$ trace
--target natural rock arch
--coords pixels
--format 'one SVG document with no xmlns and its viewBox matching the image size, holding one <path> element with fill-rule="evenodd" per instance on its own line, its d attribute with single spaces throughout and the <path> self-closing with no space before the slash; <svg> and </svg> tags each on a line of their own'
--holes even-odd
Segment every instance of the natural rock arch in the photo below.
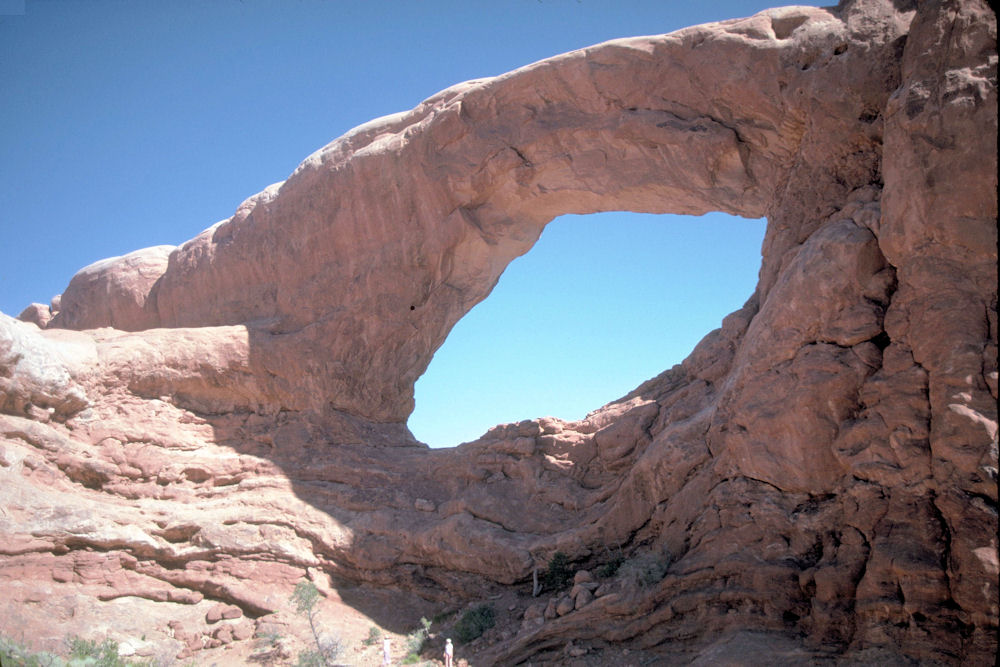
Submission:
<svg viewBox="0 0 1000 667">
<path fill-rule="evenodd" d="M 706 333 L 719 326 L 725 316 L 741 307 L 754 292 L 760 269 L 760 254 L 766 223 L 718 213 L 695 216 L 610 212 L 561 216 L 548 223 L 532 250 L 509 264 L 491 293 L 456 324 L 415 386 L 415 407 L 406 424 L 416 438 L 434 448 L 472 441 L 497 424 L 524 419 L 526 415 L 553 415 L 571 422 L 624 395 L 649 378 L 682 361 Z"/>
<path fill-rule="evenodd" d="M 672 640 L 708 643 L 726 629 L 806 634 L 810 644 L 861 657 L 871 648 L 944 661 L 986 661 L 996 651 L 996 18 L 981 1 L 871 2 L 829 9 L 787 8 L 662 36 L 614 41 L 444 91 L 412 111 L 367 123 L 306 159 L 290 178 L 249 199 L 235 214 L 172 252 L 156 280 L 132 269 L 158 264 L 142 252 L 93 267 L 63 296 L 63 312 L 108 313 L 118 330 L 65 331 L 72 317 L 57 315 L 48 328 L 0 320 L 0 383 L 4 447 L 1 491 L 12 510 L 2 525 L 9 572 L 31 572 L 36 585 L 86 585 L 92 608 L 108 588 L 65 572 L 67 562 L 99 565 L 141 598 L 203 604 L 205 596 L 239 604 L 248 615 L 265 615 L 289 583 L 311 567 L 366 583 L 403 585 L 423 592 L 525 582 L 539 559 L 560 549 L 581 565 L 595 563 L 603 546 L 623 543 L 634 555 L 665 548 L 677 556 L 663 580 L 648 590 L 621 589 L 549 624 L 528 613 L 518 635 L 484 652 L 484 658 L 516 663 L 569 639 L 593 644 L 626 641 L 670 655 Z M 487 295 L 509 260 L 528 250 L 552 216 L 611 209 L 687 213 L 712 210 L 770 219 L 756 295 L 678 365 L 579 423 L 539 420 L 499 428 L 467 447 L 437 453 L 414 447 L 403 428 L 416 380 L 454 322 Z M 72 513 L 44 524 L 31 511 L 50 502 L 46 484 L 94 512 L 124 517 L 98 525 Z M 206 524 L 198 503 L 217 503 L 223 519 Z M 148 500 L 140 509 L 118 501 L 120 495 Z"/>
<path fill-rule="evenodd" d="M 178 248 L 145 302 L 157 326 L 184 327 L 248 324 L 255 334 L 255 362 L 274 376 L 274 390 L 284 408 L 329 406 L 380 421 L 404 421 L 411 408 L 412 386 L 454 322 L 487 295 L 508 262 L 528 250 L 546 223 L 558 214 L 618 210 L 699 214 L 714 210 L 751 217 L 770 216 L 779 230 L 831 212 L 845 194 L 878 178 L 878 131 L 854 120 L 882 106 L 895 77 L 892 38 L 854 33 L 827 9 L 797 8 L 772 11 L 719 29 L 693 28 L 665 37 L 620 40 L 546 60 L 501 77 L 458 85 L 431 98 L 412 111 L 369 122 L 307 158 L 289 178 L 245 202 L 235 216 Z M 801 241 L 773 234 L 769 259 Z M 852 79 L 833 100 L 826 89 L 849 72 Z M 812 152 L 822 154 L 823 165 L 794 170 Z M 761 286 L 765 295 L 777 267 L 767 265 Z M 820 117 L 833 119 L 819 134 L 807 130 Z M 307 358 L 316 364 L 310 370 L 287 361 Z M 876 63 L 859 78 L 861 61 Z M 852 40 L 865 46 L 848 51 Z"/>
</svg>

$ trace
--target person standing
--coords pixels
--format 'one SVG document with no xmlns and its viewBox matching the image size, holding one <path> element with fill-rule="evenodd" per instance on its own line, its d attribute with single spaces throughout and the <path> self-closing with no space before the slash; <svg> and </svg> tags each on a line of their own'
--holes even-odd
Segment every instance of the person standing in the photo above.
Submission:
<svg viewBox="0 0 1000 667">
<path fill-rule="evenodd" d="M 390 640 L 387 636 L 383 641 L 383 654 L 382 667 L 389 667 L 391 664 L 391 644 Z"/>
<path fill-rule="evenodd" d="M 444 653 L 445 667 L 453 667 L 454 648 L 452 641 L 449 637 L 446 642 Z"/>
</svg>

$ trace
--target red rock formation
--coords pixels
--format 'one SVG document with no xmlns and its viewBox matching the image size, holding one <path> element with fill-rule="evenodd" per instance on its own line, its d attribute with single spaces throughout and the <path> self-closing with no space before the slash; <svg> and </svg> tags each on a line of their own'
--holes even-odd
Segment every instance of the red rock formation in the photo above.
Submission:
<svg viewBox="0 0 1000 667">
<path fill-rule="evenodd" d="M 102 260 L 80 270 L 72 279 L 60 299 L 60 310 L 54 316 L 50 326 L 81 330 L 102 327 L 112 327 L 126 331 L 135 331 L 158 326 L 158 320 L 147 302 L 155 283 L 163 274 L 174 246 L 162 245 L 135 251 L 123 256 Z"/>
<path fill-rule="evenodd" d="M 598 568 L 620 552 L 621 574 L 517 608 L 519 630 L 475 648 L 483 662 L 583 658 L 605 661 L 623 647 L 667 659 L 717 663 L 759 648 L 794 661 L 831 655 L 873 664 L 908 658 L 952 664 L 993 664 L 997 627 L 996 20 L 977 0 L 864 1 L 829 9 L 791 7 L 667 35 L 613 41 L 441 92 L 412 111 L 364 124 L 306 159 L 289 178 L 246 201 L 235 215 L 169 253 L 165 266 L 121 258 L 75 276 L 48 328 L 0 317 L 0 611 L 51 640 L 51 619 L 109 619 L 121 633 L 147 633 L 188 652 L 245 636 L 245 625 L 216 632 L 204 624 L 225 603 L 258 620 L 283 607 L 298 577 L 328 572 L 336 581 L 472 599 L 488 590 L 531 587 L 532 572 L 560 550 L 579 567 Z M 577 423 L 547 419 L 497 427 L 480 440 L 452 450 L 426 450 L 405 429 L 414 383 L 453 324 L 491 290 L 506 264 L 529 248 L 554 215 L 615 209 L 683 213 L 718 211 L 769 219 L 759 286 L 750 301 L 701 342 L 687 360 Z"/>
</svg>

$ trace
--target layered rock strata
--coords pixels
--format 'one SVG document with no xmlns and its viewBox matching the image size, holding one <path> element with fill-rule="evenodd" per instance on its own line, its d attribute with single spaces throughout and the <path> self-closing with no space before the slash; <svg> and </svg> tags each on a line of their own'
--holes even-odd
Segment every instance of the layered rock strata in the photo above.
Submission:
<svg viewBox="0 0 1000 667">
<path fill-rule="evenodd" d="M 633 572 L 527 607 L 518 632 L 476 648 L 482 661 L 597 660 L 624 646 L 691 663 L 725 660 L 766 636 L 775 653 L 798 659 L 992 664 L 997 646 L 996 20 L 982 1 L 867 1 L 830 8 L 789 7 L 666 35 L 613 41 L 443 91 L 411 111 L 366 123 L 308 157 L 288 179 L 247 200 L 234 215 L 178 248 L 161 247 L 94 264 L 73 278 L 56 312 L 34 306 L 18 321 L 0 316 L 0 610 L 44 642 L 76 622 L 178 642 L 175 630 L 225 603 L 258 622 L 282 606 L 299 578 L 413 590 L 432 600 L 471 599 L 505 587 L 531 588 L 532 573 L 560 551 L 581 568 L 601 569 L 618 553 Z M 715 210 L 768 220 L 759 283 L 752 297 L 678 365 L 579 422 L 543 419 L 496 427 L 476 441 L 451 450 L 427 450 L 406 431 L 414 384 L 455 322 L 488 294 L 509 262 L 529 249 L 554 215 L 617 209 L 694 214 Z M 250 631 L 229 629 L 231 642 Z"/>
</svg>

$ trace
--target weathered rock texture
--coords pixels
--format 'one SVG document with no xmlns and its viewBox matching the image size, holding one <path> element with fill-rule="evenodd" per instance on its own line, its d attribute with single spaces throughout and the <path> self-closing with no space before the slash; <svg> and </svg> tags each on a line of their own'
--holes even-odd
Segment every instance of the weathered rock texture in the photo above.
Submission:
<svg viewBox="0 0 1000 667">
<path fill-rule="evenodd" d="M 505 586 L 530 591 L 532 571 L 561 550 L 578 566 L 598 570 L 616 553 L 625 559 L 619 574 L 546 597 L 526 610 L 518 630 L 475 647 L 481 661 L 606 660 L 622 647 L 709 665 L 764 648 L 787 659 L 992 664 L 997 646 L 996 21 L 983 1 L 867 0 L 828 9 L 789 7 L 667 35 L 617 40 L 445 90 L 413 110 L 364 124 L 306 159 L 290 177 L 246 201 L 233 216 L 176 249 L 151 249 L 89 267 L 74 278 L 48 328 L 0 317 L 0 614 L 45 640 L 54 638 L 52 618 L 165 638 L 227 602 L 256 620 L 283 606 L 299 577 L 328 572 L 337 584 L 405 588 L 439 600 L 470 599 Z M 450 450 L 427 450 L 406 431 L 414 384 L 453 324 L 489 293 L 509 261 L 528 250 L 553 216 L 615 209 L 696 214 L 714 210 L 769 219 L 759 285 L 749 302 L 704 339 L 686 361 L 577 423 L 545 419 L 497 427 L 478 441 Z"/>
<path fill-rule="evenodd" d="M 151 303 L 147 304 L 155 284 L 163 274 L 174 246 L 162 245 L 133 252 L 124 256 L 102 260 L 80 270 L 72 279 L 60 299 L 60 309 L 52 317 L 51 326 L 79 330 L 107 327 L 128 331 L 142 330 L 158 326 L 159 320 L 155 315 Z"/>
</svg>

